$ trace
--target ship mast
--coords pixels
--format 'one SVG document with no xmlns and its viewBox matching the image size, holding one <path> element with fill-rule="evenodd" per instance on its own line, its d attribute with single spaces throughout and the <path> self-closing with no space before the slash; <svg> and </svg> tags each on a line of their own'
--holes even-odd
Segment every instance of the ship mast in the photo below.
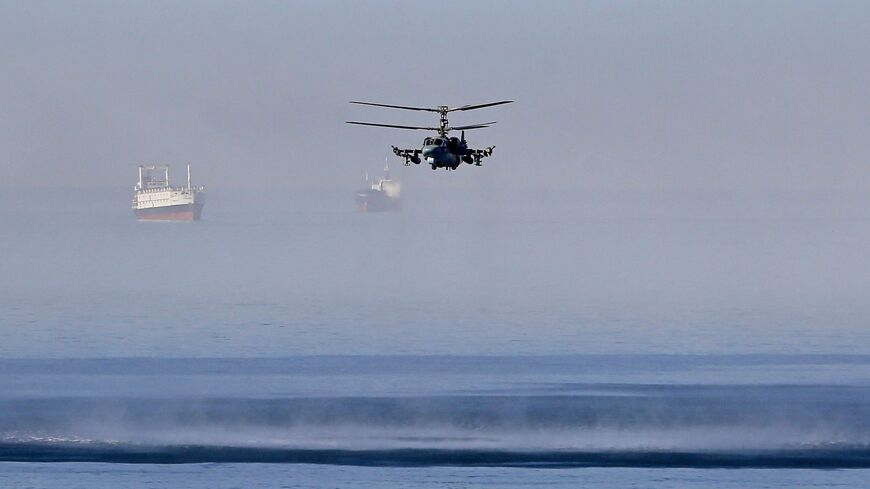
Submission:
<svg viewBox="0 0 870 489">
<path fill-rule="evenodd" d="M 189 192 L 191 189 L 191 178 L 190 165 L 188 161 L 187 168 L 187 186 Z"/>
</svg>

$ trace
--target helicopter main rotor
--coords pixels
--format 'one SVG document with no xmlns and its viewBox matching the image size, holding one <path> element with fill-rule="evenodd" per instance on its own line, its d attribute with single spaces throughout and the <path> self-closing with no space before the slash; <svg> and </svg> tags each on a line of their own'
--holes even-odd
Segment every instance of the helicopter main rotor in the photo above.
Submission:
<svg viewBox="0 0 870 489">
<path fill-rule="evenodd" d="M 347 121 L 348 124 L 381 127 L 404 129 L 425 130 L 437 131 L 443 135 L 450 131 L 457 130 L 465 130 L 483 128 L 489 127 L 497 122 L 490 122 L 471 125 L 450 127 L 445 124 L 440 127 L 424 127 L 386 124 L 361 122 L 351 121 Z"/>
<path fill-rule="evenodd" d="M 484 128 L 496 123 L 490 122 L 464 126 L 450 127 L 447 114 L 456 111 L 464 111 L 505 104 L 514 102 L 512 101 L 502 101 L 483 104 L 467 105 L 451 108 L 448 106 L 439 106 L 435 108 L 423 107 L 405 106 L 365 102 L 355 101 L 351 101 L 352 104 L 364 105 L 409 110 L 435 112 L 440 114 L 439 127 L 425 127 L 370 123 L 364 122 L 348 121 L 347 123 L 351 124 L 404 129 L 416 129 L 437 131 L 441 136 L 446 137 L 447 133 L 452 130 L 460 130 Z"/>
</svg>

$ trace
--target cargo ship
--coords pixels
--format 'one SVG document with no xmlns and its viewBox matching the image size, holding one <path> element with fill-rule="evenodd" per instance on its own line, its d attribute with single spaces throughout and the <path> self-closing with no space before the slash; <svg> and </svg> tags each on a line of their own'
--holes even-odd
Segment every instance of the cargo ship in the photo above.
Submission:
<svg viewBox="0 0 870 489">
<path fill-rule="evenodd" d="M 139 179 L 137 184 L 134 188 L 132 207 L 138 220 L 191 221 L 196 221 L 200 220 L 205 200 L 205 186 L 191 186 L 191 178 L 190 165 L 187 164 L 187 185 L 182 187 L 172 187 L 169 180 L 169 165 L 138 166 Z"/>
<path fill-rule="evenodd" d="M 383 177 L 372 183 L 370 183 L 370 187 L 359 190 L 356 194 L 356 203 L 360 212 L 374 212 L 397 211 L 401 210 L 400 189 L 400 184 L 390 178 L 389 166 L 385 164 Z M 366 175 L 366 182 L 369 183 L 368 175 Z"/>
</svg>

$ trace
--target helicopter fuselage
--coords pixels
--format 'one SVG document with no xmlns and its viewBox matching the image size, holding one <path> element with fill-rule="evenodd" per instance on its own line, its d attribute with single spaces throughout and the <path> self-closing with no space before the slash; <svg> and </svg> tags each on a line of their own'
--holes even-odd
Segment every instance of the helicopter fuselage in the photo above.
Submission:
<svg viewBox="0 0 870 489">
<path fill-rule="evenodd" d="M 453 168 L 458 166 L 459 160 L 457 156 L 449 151 L 445 146 L 425 145 L 422 149 L 422 155 L 426 163 L 432 165 L 437 168 L 442 167 L 448 167 Z"/>
<path fill-rule="evenodd" d="M 440 137 L 432 138 L 427 137 L 423 142 L 421 154 L 425 162 L 433 166 L 433 169 L 442 168 L 456 169 L 462 161 L 462 157 L 469 153 L 465 142 L 457 138 Z"/>
</svg>

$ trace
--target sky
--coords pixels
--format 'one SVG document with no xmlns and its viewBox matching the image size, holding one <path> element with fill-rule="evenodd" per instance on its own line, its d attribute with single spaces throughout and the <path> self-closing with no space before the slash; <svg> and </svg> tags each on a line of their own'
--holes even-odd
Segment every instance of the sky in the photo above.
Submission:
<svg viewBox="0 0 870 489">
<path fill-rule="evenodd" d="M 163 161 L 179 167 L 190 161 L 200 182 L 215 188 L 286 189 L 354 186 L 364 172 L 378 169 L 392 145 L 415 147 L 425 133 L 345 125 L 347 120 L 430 125 L 437 121 L 432 114 L 353 106 L 349 100 L 425 106 L 470 104 L 509 99 L 515 104 L 454 115 L 454 125 L 497 120 L 495 127 L 467 134 L 472 145 L 498 147 L 484 168 L 464 167 L 450 174 L 419 167 L 403 173 L 422 187 L 551 189 L 555 191 L 858 194 L 870 191 L 870 173 L 866 169 L 870 147 L 870 62 L 865 49 L 870 43 L 870 2 L 786 1 L 533 2 L 481 1 L 259 2 L 189 1 L 62 2 L 0 1 L 0 170 L 2 187 L 128 187 L 134 183 L 136 165 Z"/>
</svg>

